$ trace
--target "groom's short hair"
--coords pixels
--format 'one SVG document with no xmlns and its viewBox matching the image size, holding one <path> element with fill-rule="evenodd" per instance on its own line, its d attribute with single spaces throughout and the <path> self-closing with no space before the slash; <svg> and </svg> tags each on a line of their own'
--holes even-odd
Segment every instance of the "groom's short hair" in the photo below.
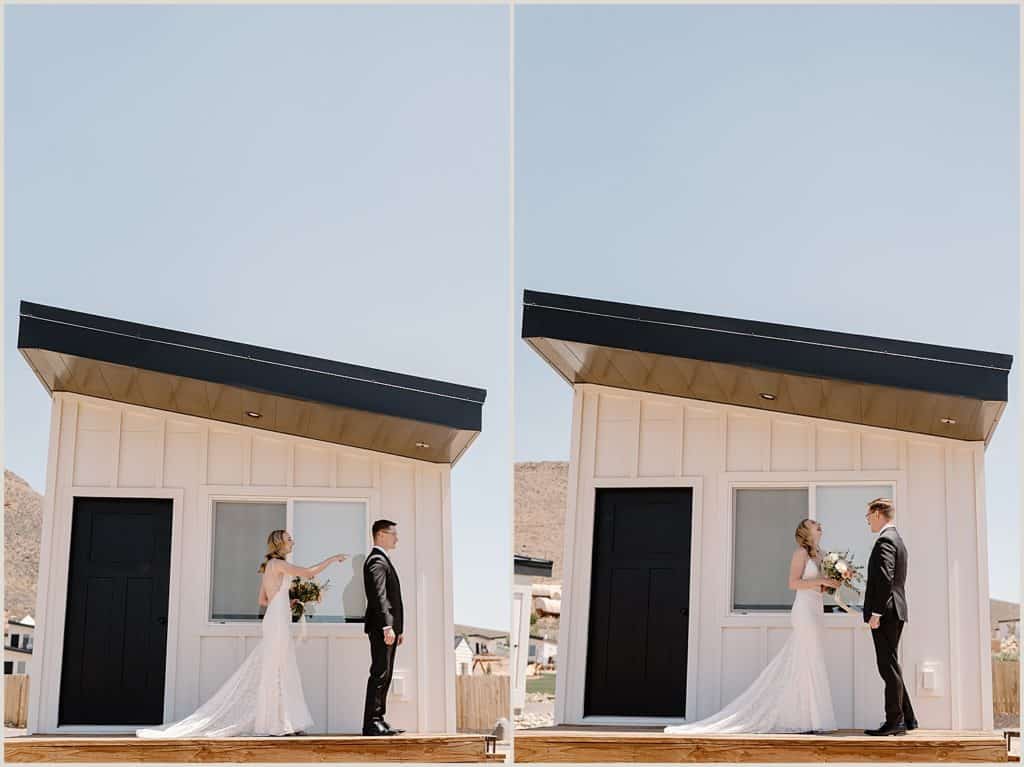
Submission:
<svg viewBox="0 0 1024 767">
<path fill-rule="evenodd" d="M 372 536 L 376 536 L 379 531 L 396 526 L 395 522 L 385 519 L 380 519 L 373 522 L 371 530 L 372 530 Z"/>
<path fill-rule="evenodd" d="M 880 497 L 869 502 L 868 507 L 869 512 L 879 511 L 886 519 L 892 519 L 895 514 L 895 509 L 892 501 L 888 498 Z"/>
</svg>

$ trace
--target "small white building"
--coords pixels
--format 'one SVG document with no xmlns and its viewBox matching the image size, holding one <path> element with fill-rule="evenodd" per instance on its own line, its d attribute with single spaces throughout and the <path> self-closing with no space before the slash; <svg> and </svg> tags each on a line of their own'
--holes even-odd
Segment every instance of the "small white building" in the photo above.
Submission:
<svg viewBox="0 0 1024 767">
<path fill-rule="evenodd" d="M 544 665 L 555 665 L 557 656 L 557 643 L 541 636 L 531 635 L 529 645 L 529 662 Z"/>
<path fill-rule="evenodd" d="M 314 732 L 359 733 L 370 654 L 362 623 L 365 606 L 361 570 L 374 518 L 397 521 L 401 542 L 392 557 L 402 580 L 406 620 L 405 642 L 398 655 L 388 708 L 389 722 L 415 733 L 455 732 L 455 697 L 450 470 L 481 430 L 483 390 L 22 302 L 18 347 L 53 399 L 43 515 L 34 672 L 28 730 L 33 733 L 119 732 L 184 717 L 223 683 L 259 637 L 258 570 L 270 530 L 286 527 L 296 539 L 293 561 L 309 565 L 341 550 L 352 558 L 323 572 L 330 586 L 298 649 L 305 694 L 315 721 Z"/>
<path fill-rule="evenodd" d="M 553 561 L 515 553 L 513 561 L 514 576 L 513 581 L 511 638 L 512 636 L 511 669 L 511 702 L 513 713 L 519 713 L 525 705 L 527 664 L 533 661 L 530 631 L 534 582 L 534 578 L 550 578 L 553 570 Z"/>
<path fill-rule="evenodd" d="M 868 499 L 891 496 L 911 561 L 907 586 L 910 616 L 901 648 L 903 669 L 924 729 L 989 730 L 993 727 L 985 506 L 985 448 L 1006 405 L 1011 356 L 526 291 L 522 336 L 574 390 L 555 723 L 663 724 L 702 718 L 722 708 L 755 678 L 789 635 L 787 572 L 798 522 L 807 516 L 823 523 L 825 547 L 848 549 L 865 565 L 873 540 L 863 516 Z M 884 706 L 870 637 L 860 615 L 842 613 L 827 600 L 825 617 L 830 678 L 840 728 L 877 726 Z"/>
<path fill-rule="evenodd" d="M 4 674 L 27 674 L 29 671 L 34 643 L 35 621 L 30 615 L 18 620 L 9 619 L 5 627 L 4 646 Z"/>
<path fill-rule="evenodd" d="M 473 665 L 474 653 L 465 636 L 457 635 L 454 641 L 455 646 L 454 649 L 456 674 L 460 676 L 473 674 Z"/>
</svg>

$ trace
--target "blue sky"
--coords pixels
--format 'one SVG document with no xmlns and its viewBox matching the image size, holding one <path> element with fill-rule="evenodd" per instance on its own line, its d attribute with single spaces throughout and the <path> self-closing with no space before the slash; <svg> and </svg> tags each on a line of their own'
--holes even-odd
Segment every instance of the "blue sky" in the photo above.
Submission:
<svg viewBox="0 0 1024 767">
<path fill-rule="evenodd" d="M 5 296 L 6 464 L 41 491 L 44 482 L 49 400 L 16 349 L 17 305 L 21 299 L 487 388 L 483 433 L 453 472 L 455 621 L 490 627 L 508 626 L 510 526 L 508 288 L 508 13 L 497 7 L 23 7 L 6 9 L 7 246 Z"/>
<path fill-rule="evenodd" d="M 516 22 L 516 304 L 524 288 L 1016 354 L 1018 347 L 1018 9 L 1010 7 L 640 7 L 520 7 Z M 991 594 L 999 599 L 1019 598 L 1018 382 L 1020 358 L 1010 379 L 1011 401 L 986 455 Z M 566 459 L 569 451 L 571 389 L 520 341 L 516 349 L 516 460 Z"/>
</svg>

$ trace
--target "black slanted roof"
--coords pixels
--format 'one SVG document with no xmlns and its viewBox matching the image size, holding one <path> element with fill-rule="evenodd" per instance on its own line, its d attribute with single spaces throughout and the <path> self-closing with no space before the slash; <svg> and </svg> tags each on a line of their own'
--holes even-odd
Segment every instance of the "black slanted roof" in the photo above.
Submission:
<svg viewBox="0 0 1024 767">
<path fill-rule="evenodd" d="M 453 463 L 482 429 L 482 406 L 487 392 L 481 389 L 177 331 L 22 301 L 18 348 L 49 391 L 68 391 L 437 462 Z"/>
<path fill-rule="evenodd" d="M 514 554 L 514 575 L 525 575 L 539 577 L 551 577 L 553 568 L 553 561 L 519 554 Z"/>
<path fill-rule="evenodd" d="M 525 290 L 522 335 L 569 383 L 593 383 L 972 440 L 988 440 L 1006 403 L 1011 355 L 807 328 Z M 955 420 L 955 424 L 942 423 L 943 418 Z"/>
</svg>

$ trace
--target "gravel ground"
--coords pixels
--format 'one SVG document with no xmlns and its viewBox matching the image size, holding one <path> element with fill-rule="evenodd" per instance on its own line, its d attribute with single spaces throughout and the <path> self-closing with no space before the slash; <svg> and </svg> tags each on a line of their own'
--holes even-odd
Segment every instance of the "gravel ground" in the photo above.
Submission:
<svg viewBox="0 0 1024 767">
<path fill-rule="evenodd" d="M 526 702 L 523 712 L 515 718 L 515 729 L 523 729 L 553 726 L 554 722 L 553 718 L 554 696 L 536 693 L 529 693 L 526 698 Z"/>
</svg>

